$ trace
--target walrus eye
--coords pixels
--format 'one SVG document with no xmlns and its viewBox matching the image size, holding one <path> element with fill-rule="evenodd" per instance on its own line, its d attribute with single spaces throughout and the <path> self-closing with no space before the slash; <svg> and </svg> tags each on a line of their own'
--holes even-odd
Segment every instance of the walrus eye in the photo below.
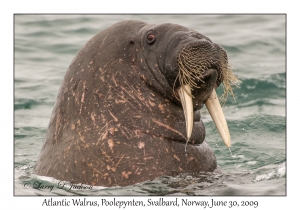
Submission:
<svg viewBox="0 0 300 210">
<path fill-rule="evenodd" d="M 155 41 L 155 35 L 151 33 L 147 35 L 147 40 L 148 44 L 153 44 Z"/>
</svg>

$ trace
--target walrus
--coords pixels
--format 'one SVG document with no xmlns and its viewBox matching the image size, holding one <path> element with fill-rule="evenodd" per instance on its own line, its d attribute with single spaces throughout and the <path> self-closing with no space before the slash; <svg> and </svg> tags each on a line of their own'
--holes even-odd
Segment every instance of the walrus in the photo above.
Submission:
<svg viewBox="0 0 300 210">
<path fill-rule="evenodd" d="M 175 24 L 168 23 L 157 25 L 130 20 L 117 23 L 100 32 L 88 41 L 84 47 L 80 50 L 71 63 L 62 82 L 53 110 L 42 149 L 34 170 L 35 174 L 44 176 L 53 177 L 60 180 L 97 186 L 125 186 L 148 180 L 152 180 L 163 175 L 177 175 L 184 172 L 191 173 L 203 171 L 213 172 L 217 167 L 216 158 L 211 148 L 205 141 L 205 129 L 201 118 L 200 109 L 206 105 L 226 145 L 230 148 L 230 134 L 215 90 L 221 83 L 226 95 L 232 91 L 231 85 L 236 79 L 229 65 L 226 51 L 207 37 L 191 29 Z"/>
</svg>

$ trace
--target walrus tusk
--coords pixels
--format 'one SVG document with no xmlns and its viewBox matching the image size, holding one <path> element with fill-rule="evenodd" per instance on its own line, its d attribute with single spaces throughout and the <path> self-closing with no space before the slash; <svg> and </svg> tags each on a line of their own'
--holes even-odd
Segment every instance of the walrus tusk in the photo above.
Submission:
<svg viewBox="0 0 300 210">
<path fill-rule="evenodd" d="M 226 120 L 216 93 L 215 89 L 214 88 L 209 98 L 206 102 L 205 104 L 218 130 L 226 146 L 229 148 L 231 145 L 230 135 Z M 193 104 L 191 95 L 192 95 L 190 86 L 188 85 L 184 85 L 180 87 L 178 91 L 183 108 L 184 113 L 185 117 L 186 125 L 187 137 L 189 141 L 190 138 L 192 133 L 193 125 Z"/>
<path fill-rule="evenodd" d="M 184 113 L 185 117 L 186 125 L 187 139 L 189 140 L 191 136 L 193 127 L 193 106 L 191 89 L 189 85 L 184 85 L 180 87 L 178 91 L 183 108 Z"/>
<path fill-rule="evenodd" d="M 226 120 L 216 93 L 215 89 L 214 88 L 209 98 L 206 102 L 205 104 L 216 126 L 226 146 L 229 148 L 231 145 L 230 135 Z"/>
</svg>

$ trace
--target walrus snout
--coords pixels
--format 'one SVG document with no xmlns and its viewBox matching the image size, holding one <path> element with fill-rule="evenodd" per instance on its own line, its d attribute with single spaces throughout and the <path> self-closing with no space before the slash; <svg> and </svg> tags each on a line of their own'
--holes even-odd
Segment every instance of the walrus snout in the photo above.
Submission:
<svg viewBox="0 0 300 210">
<path fill-rule="evenodd" d="M 209 40 L 203 38 L 186 44 L 185 44 L 179 52 L 176 59 L 178 70 L 178 75 L 175 81 L 178 80 L 180 85 L 178 89 L 178 93 L 183 107 L 186 122 L 187 140 L 191 141 L 194 126 L 193 119 L 193 111 L 198 108 L 199 104 L 205 103 L 210 113 L 212 118 L 216 125 L 227 147 L 230 147 L 230 136 L 228 127 L 220 104 L 215 93 L 215 88 L 219 86 L 230 72 L 228 65 L 227 53 L 218 45 L 213 43 Z"/>
<path fill-rule="evenodd" d="M 227 56 L 226 52 L 221 54 L 220 49 L 217 45 L 210 42 L 204 39 L 199 39 L 201 40 L 196 40 L 188 43 L 182 47 L 177 56 L 176 61 L 176 65 L 178 69 L 178 78 L 180 85 L 184 84 L 188 84 L 192 87 L 198 88 L 204 81 L 204 77 L 209 69 L 213 69 L 217 70 L 219 77 L 218 76 L 219 81 L 217 86 L 221 83 L 223 78 L 221 75 L 221 68 L 227 65 Z"/>
</svg>

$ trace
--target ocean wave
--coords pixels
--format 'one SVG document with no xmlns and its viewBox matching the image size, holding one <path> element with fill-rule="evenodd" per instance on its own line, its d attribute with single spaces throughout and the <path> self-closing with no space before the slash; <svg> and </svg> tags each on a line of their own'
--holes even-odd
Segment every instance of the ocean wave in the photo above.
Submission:
<svg viewBox="0 0 300 210">
<path fill-rule="evenodd" d="M 254 182 L 256 182 L 266 180 L 277 179 L 282 178 L 286 176 L 286 162 L 279 164 L 276 168 L 272 169 L 272 171 L 258 175 L 255 177 Z"/>
</svg>

